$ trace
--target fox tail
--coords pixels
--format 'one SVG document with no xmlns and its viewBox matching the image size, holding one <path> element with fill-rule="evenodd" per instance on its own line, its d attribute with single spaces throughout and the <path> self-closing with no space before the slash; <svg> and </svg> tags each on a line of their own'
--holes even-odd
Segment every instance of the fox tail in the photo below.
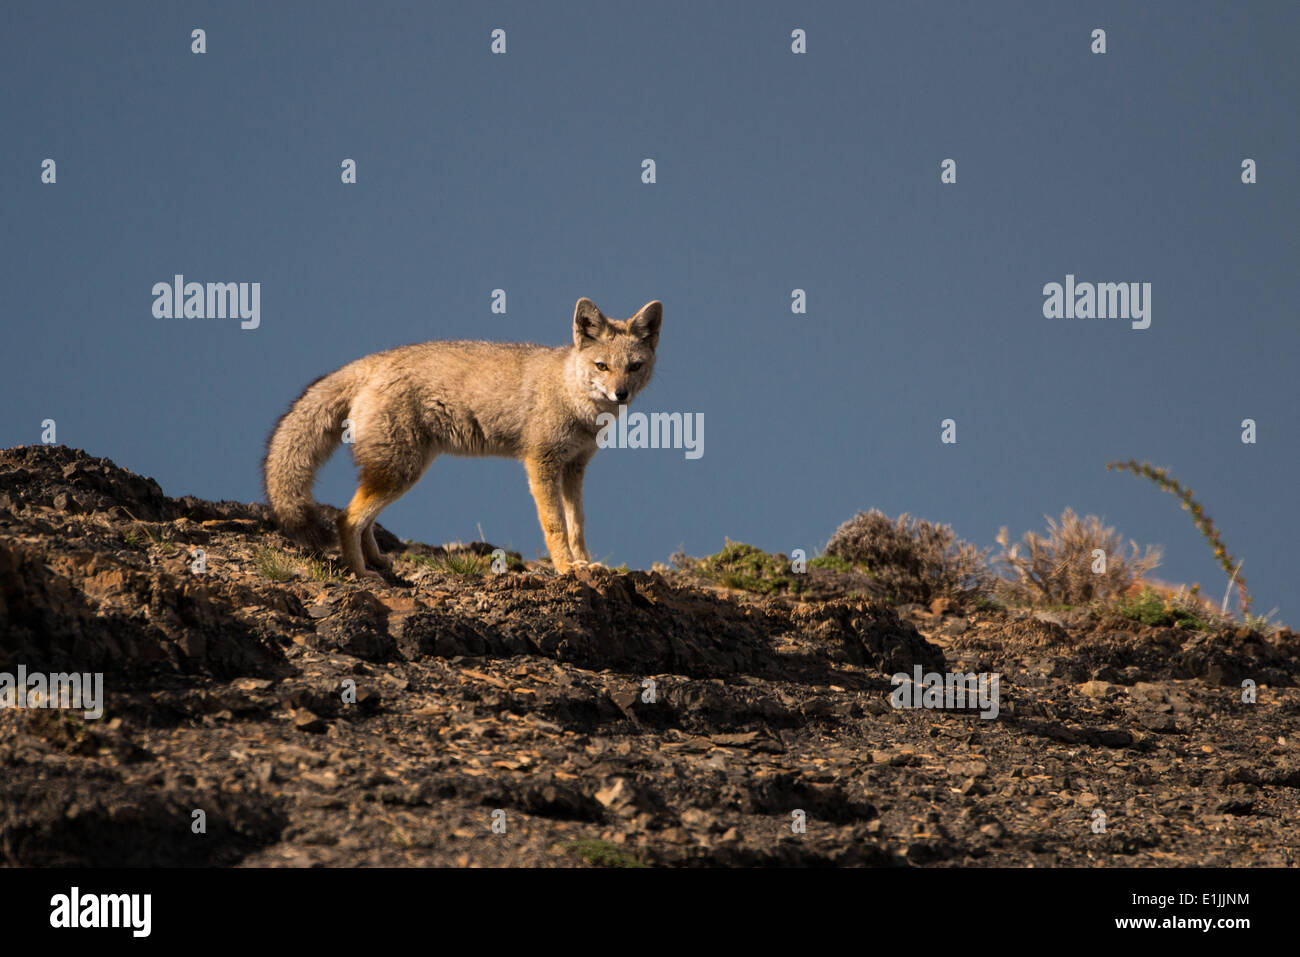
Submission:
<svg viewBox="0 0 1300 957">
<path fill-rule="evenodd" d="M 279 419 L 268 440 L 262 467 L 264 489 L 277 526 L 288 536 L 316 550 L 322 550 L 333 542 L 336 533 L 322 518 L 311 492 L 319 469 L 341 442 L 344 422 L 348 415 L 354 392 L 352 377 L 344 370 L 338 370 L 311 383 Z"/>
</svg>

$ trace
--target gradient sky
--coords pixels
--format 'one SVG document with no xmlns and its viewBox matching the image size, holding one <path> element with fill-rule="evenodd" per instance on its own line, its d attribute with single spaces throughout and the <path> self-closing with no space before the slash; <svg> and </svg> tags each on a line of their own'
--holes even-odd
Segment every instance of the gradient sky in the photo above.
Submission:
<svg viewBox="0 0 1300 957">
<path fill-rule="evenodd" d="M 660 298 L 666 310 L 656 379 L 634 408 L 705 414 L 705 456 L 690 462 L 677 450 L 602 450 L 587 473 L 588 540 L 595 556 L 644 568 L 674 552 L 716 552 L 726 536 L 774 551 L 817 550 L 854 511 L 875 507 L 951 523 L 961 537 L 989 546 L 1003 524 L 1017 536 L 1070 505 L 1166 552 L 1158 577 L 1224 592 L 1226 579 L 1176 500 L 1104 463 L 1129 456 L 1167 466 L 1198 494 L 1238 557 L 1261 611 L 1295 622 L 1297 435 L 1300 5 L 1289 3 L 390 3 L 9 3 L 0 10 L 0 201 L 6 231 L 0 445 L 38 443 L 41 419 L 56 419 L 59 440 L 156 478 L 168 494 L 258 500 L 263 441 L 279 414 L 310 380 L 358 356 L 408 342 L 449 337 L 568 343 L 574 300 L 587 295 L 616 318 Z M 544 544 L 519 463 L 445 458 L 379 520 L 400 536 L 433 542 L 486 537 L 533 556 Z M 1082 280 L 1152 282 L 1152 327 L 1138 332 L 1122 321 L 1044 319 L 1042 287 L 1070 273 Z M 261 328 L 244 331 L 232 320 L 154 319 L 151 286 L 179 272 L 191 280 L 261 282 Z M 352 493 L 353 466 L 341 453 L 322 472 L 317 498 L 342 505 Z M 508 54 L 488 52 L 494 27 L 507 29 Z M 940 184 L 940 162 L 957 159 L 958 184 Z M 958 443 L 940 444 L 940 420 L 957 420 Z M 791 315 L 793 288 L 807 290 L 808 315 Z M 1107 54 L 1090 53 L 1092 28 L 1107 29 Z M 358 184 L 340 183 L 342 159 L 358 161 Z M 791 29 L 807 30 L 808 53 L 790 53 Z M 490 312 L 491 290 L 507 290 L 508 315 Z M 1240 183 L 1244 157 L 1258 161 L 1258 184 Z M 190 53 L 192 28 L 207 30 L 207 54 Z M 1258 444 L 1242 444 L 1240 421 L 1257 420 Z M 39 182 L 44 158 L 57 160 L 57 185 Z M 658 183 L 641 184 L 641 160 L 656 159 Z"/>
</svg>

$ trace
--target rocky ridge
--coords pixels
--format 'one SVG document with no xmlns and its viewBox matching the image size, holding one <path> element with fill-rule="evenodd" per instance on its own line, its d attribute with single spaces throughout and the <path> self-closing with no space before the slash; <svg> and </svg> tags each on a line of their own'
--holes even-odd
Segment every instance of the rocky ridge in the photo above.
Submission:
<svg viewBox="0 0 1300 957">
<path fill-rule="evenodd" d="M 74 710 L 0 707 L 0 861 L 12 865 L 530 865 L 1295 865 L 1300 767 L 1300 642 L 1292 631 L 1198 633 L 1104 617 L 961 609 L 948 602 L 898 608 L 851 593 L 808 602 L 707 588 L 668 573 L 589 570 L 560 578 L 544 563 L 515 561 L 505 574 L 454 574 L 438 558 L 491 553 L 492 545 L 408 546 L 384 531 L 380 545 L 401 555 L 385 584 L 352 582 L 278 536 L 262 505 L 167 497 L 155 482 L 74 449 L 37 446 L 0 451 L 0 672 L 103 672 L 106 715 L 90 721 Z M 895 709 L 891 674 L 922 672 L 1000 673 L 997 718 L 968 709 Z M 202 810 L 207 832 L 194 834 L 195 810 Z M 1253 682 L 1257 701 L 1243 701 L 1243 682 Z"/>
</svg>

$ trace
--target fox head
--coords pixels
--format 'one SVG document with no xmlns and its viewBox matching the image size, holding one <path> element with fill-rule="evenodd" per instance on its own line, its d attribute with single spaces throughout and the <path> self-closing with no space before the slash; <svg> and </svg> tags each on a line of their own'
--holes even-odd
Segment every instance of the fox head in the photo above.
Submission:
<svg viewBox="0 0 1300 957">
<path fill-rule="evenodd" d="M 576 303 L 573 328 L 575 363 L 580 386 L 591 400 L 619 404 L 627 402 L 649 383 L 653 370 L 662 317 L 662 303 L 656 300 L 648 303 L 629 320 L 608 319 L 590 299 L 582 298 Z"/>
</svg>

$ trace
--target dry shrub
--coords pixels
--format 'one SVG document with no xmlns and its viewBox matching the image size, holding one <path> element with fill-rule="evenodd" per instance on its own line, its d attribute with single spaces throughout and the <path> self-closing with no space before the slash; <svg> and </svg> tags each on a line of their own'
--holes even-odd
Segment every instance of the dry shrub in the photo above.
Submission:
<svg viewBox="0 0 1300 957">
<path fill-rule="evenodd" d="M 928 602 L 937 597 L 972 598 L 987 595 L 995 578 L 987 565 L 987 552 L 958 539 L 950 526 L 937 524 L 903 514 L 893 521 L 877 509 L 860 512 L 838 528 L 826 546 L 825 554 L 865 568 L 897 601 Z"/>
<path fill-rule="evenodd" d="M 1070 508 L 1066 508 L 1058 521 L 1048 518 L 1047 536 L 1028 531 L 1021 542 L 1010 546 L 1007 528 L 1002 528 L 997 540 L 1003 549 L 996 562 L 1010 572 L 1010 578 L 999 580 L 997 590 L 1006 600 L 1021 604 L 1080 605 L 1095 600 L 1109 600 L 1121 597 L 1131 585 L 1159 565 L 1162 550 L 1150 545 L 1140 556 L 1137 542 L 1130 540 L 1126 557 L 1123 537 L 1093 514 L 1080 519 Z M 1093 572 L 1096 549 L 1105 552 L 1105 571 Z"/>
</svg>

